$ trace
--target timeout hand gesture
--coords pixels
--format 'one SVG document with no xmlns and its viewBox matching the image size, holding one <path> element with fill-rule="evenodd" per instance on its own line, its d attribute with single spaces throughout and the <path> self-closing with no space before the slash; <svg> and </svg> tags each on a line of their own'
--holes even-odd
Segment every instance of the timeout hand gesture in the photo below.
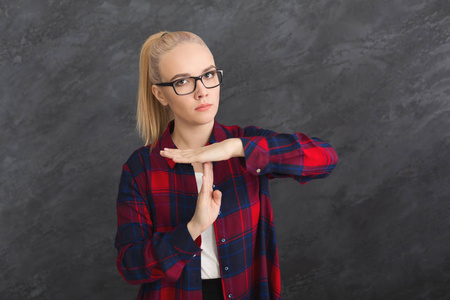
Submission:
<svg viewBox="0 0 450 300">
<path fill-rule="evenodd" d="M 206 146 L 195 149 L 172 149 L 166 148 L 160 151 L 161 156 L 172 159 L 175 163 L 203 163 L 203 181 L 201 190 L 198 196 L 196 208 L 194 215 L 187 227 L 191 235 L 194 240 L 210 226 L 217 218 L 220 209 L 222 193 L 218 190 L 213 190 L 213 171 L 212 162 L 226 160 L 232 157 L 244 157 L 244 151 L 242 141 L 238 138 L 232 138 Z"/>
</svg>

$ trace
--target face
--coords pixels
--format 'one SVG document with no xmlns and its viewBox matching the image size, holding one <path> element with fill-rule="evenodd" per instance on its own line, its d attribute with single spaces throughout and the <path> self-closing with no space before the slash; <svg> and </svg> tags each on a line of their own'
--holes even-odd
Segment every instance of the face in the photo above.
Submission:
<svg viewBox="0 0 450 300">
<path fill-rule="evenodd" d="M 177 95 L 171 86 L 152 86 L 152 91 L 155 96 L 162 105 L 166 106 L 168 105 L 174 114 L 175 124 L 181 124 L 181 126 L 191 126 L 207 124 L 213 122 L 219 106 L 219 100 L 220 86 L 208 90 L 198 79 L 194 93 L 186 95 Z M 207 47 L 196 43 L 185 43 L 177 46 L 163 56 L 160 62 L 160 69 L 162 82 L 171 82 L 182 77 L 199 76 L 209 71 L 216 69 L 213 56 Z"/>
</svg>

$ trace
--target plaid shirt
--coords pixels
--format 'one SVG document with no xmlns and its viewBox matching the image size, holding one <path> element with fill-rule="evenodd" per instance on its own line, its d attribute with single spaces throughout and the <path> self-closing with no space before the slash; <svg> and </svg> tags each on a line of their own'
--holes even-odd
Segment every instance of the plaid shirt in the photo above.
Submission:
<svg viewBox="0 0 450 300">
<path fill-rule="evenodd" d="M 216 121 L 208 145 L 230 138 L 241 138 L 246 158 L 234 158 L 213 163 L 214 187 L 222 192 L 222 202 L 219 215 L 214 225 L 224 295 L 224 299 L 281 299 L 281 285 L 278 253 L 268 180 L 273 178 L 290 177 L 303 184 L 310 180 L 328 176 L 337 163 L 337 154 L 330 145 L 316 138 L 310 138 L 301 133 L 281 134 L 251 126 L 243 129 L 237 126 L 223 126 Z M 201 235 L 194 241 L 187 229 L 187 224 L 194 215 L 198 193 L 192 164 L 180 164 L 159 155 L 160 149 L 175 147 L 170 135 L 174 126 L 173 120 L 150 153 L 148 145 L 135 151 L 123 166 L 117 202 L 118 228 L 115 245 L 118 250 L 117 269 L 129 284 L 141 284 L 138 299 L 202 299 L 201 260 Z"/>
</svg>

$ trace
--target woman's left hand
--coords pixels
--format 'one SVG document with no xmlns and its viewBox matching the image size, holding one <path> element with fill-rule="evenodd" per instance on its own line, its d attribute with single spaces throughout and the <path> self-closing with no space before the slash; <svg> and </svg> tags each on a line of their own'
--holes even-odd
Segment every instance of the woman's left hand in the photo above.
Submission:
<svg viewBox="0 0 450 300">
<path fill-rule="evenodd" d="M 166 148 L 159 153 L 164 157 L 172 159 L 175 163 L 200 163 L 218 161 L 226 160 L 232 157 L 244 157 L 244 152 L 242 143 L 239 138 L 232 138 L 216 143 L 196 149 L 172 149 Z"/>
</svg>

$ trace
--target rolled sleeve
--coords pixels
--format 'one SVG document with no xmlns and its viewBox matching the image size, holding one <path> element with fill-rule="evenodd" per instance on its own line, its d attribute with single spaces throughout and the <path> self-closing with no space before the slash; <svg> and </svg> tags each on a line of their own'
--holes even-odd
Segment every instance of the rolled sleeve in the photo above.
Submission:
<svg viewBox="0 0 450 300">
<path fill-rule="evenodd" d="M 239 137 L 243 144 L 246 167 L 249 172 L 255 175 L 267 175 L 271 178 L 284 177 L 291 177 L 301 183 L 305 183 L 310 180 L 314 179 L 323 178 L 329 175 L 336 166 L 338 159 L 337 154 L 331 145 L 318 138 L 310 138 L 303 133 L 285 134 L 262 129 L 254 126 L 244 128 L 244 137 Z"/>
<path fill-rule="evenodd" d="M 240 137 L 243 145 L 247 170 L 251 173 L 255 175 L 262 175 L 270 173 L 269 157 L 270 159 L 269 150 L 269 146 L 266 137 Z"/>
<path fill-rule="evenodd" d="M 172 231 L 168 234 L 169 233 L 155 233 L 154 236 L 153 243 L 157 256 L 161 256 L 162 258 L 167 257 L 167 253 L 172 253 L 177 255 L 180 260 L 188 261 L 197 254 L 202 251 L 201 247 L 201 236 L 194 241 L 191 236 L 187 228 L 187 224 L 183 223 L 178 226 Z"/>
</svg>

